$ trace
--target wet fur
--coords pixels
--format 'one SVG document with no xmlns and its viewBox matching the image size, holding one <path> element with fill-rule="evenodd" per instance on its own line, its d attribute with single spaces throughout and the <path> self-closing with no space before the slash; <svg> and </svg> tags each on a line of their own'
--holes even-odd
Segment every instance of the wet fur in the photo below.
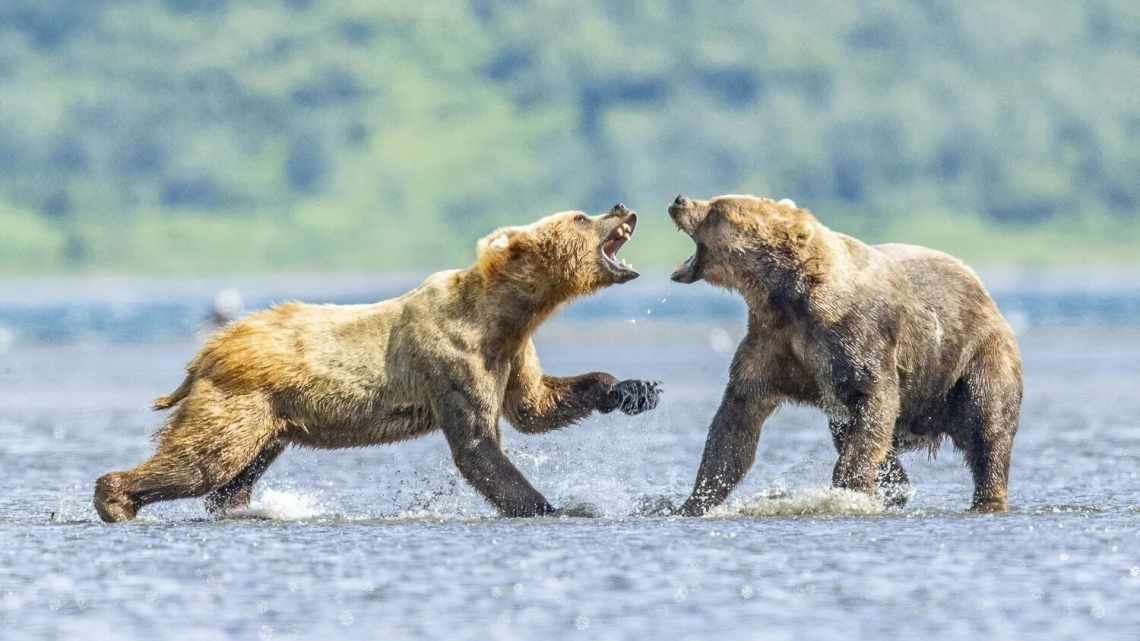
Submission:
<svg viewBox="0 0 1140 641">
<path fill-rule="evenodd" d="M 972 469 L 975 486 L 972 508 L 983 512 L 1006 510 L 1009 462 L 1022 399 L 1022 365 L 1015 336 L 975 273 L 955 258 L 927 248 L 897 244 L 870 246 L 824 227 L 809 211 L 790 202 L 747 196 L 723 196 L 707 201 L 680 198 L 669 210 L 674 222 L 697 242 L 697 255 L 673 276 L 683 283 L 700 279 L 740 292 L 749 305 L 748 331 L 733 360 L 730 381 L 721 406 L 712 423 L 694 490 L 682 511 L 696 515 L 723 501 L 751 466 L 763 422 L 783 401 L 817 406 L 827 414 L 839 459 L 833 473 L 833 485 L 870 493 L 882 488 L 894 504 L 905 502 L 909 483 L 896 453 L 913 447 L 934 450 L 948 436 Z"/>
<path fill-rule="evenodd" d="M 476 262 L 471 268 L 433 274 L 418 288 L 397 298 L 369 305 L 314 305 L 290 302 L 252 315 L 215 334 L 188 366 L 186 379 L 174 393 L 155 400 L 155 409 L 174 409 L 158 435 L 155 455 L 132 470 L 104 475 L 96 482 L 95 507 L 105 521 L 131 520 L 143 505 L 163 500 L 206 495 L 209 510 L 221 512 L 248 504 L 252 486 L 287 445 L 337 449 L 391 443 L 443 430 L 457 465 L 467 480 L 506 516 L 529 516 L 550 513 L 554 509 L 502 454 L 498 422 L 503 415 L 521 432 L 539 433 L 571 425 L 595 411 L 642 412 L 656 405 L 657 386 L 640 381 L 617 382 L 612 375 L 597 372 L 562 378 L 543 374 L 531 337 L 539 325 L 570 299 L 631 278 L 607 271 L 598 259 L 598 245 L 630 212 L 617 208 L 611 213 L 586 219 L 579 211 L 552 215 L 530 226 L 499 229 L 478 244 Z"/>
</svg>

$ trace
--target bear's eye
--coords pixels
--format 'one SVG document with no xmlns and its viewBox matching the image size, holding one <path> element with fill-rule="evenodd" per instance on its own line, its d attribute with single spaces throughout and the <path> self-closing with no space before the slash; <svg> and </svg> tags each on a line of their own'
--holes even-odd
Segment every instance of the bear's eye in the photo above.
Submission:
<svg viewBox="0 0 1140 641">
<path fill-rule="evenodd" d="M 577 214 L 573 219 L 575 223 L 585 223 L 589 222 L 589 217 L 584 214 Z"/>
</svg>

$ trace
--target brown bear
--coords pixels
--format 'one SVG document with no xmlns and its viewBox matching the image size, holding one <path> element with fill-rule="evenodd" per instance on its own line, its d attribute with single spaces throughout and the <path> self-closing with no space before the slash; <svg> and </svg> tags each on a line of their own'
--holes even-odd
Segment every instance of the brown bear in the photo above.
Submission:
<svg viewBox="0 0 1140 641">
<path fill-rule="evenodd" d="M 729 384 L 710 428 L 693 492 L 680 511 L 696 516 L 723 502 L 752 465 L 763 422 L 783 401 L 813 405 L 826 412 L 838 458 L 833 474 L 833 485 L 873 494 L 881 484 L 887 501 L 901 505 L 909 495 L 909 480 L 897 457 L 898 451 L 925 446 L 934 451 L 946 435 L 963 454 L 975 480 L 972 510 L 1006 511 L 1011 448 L 1018 427 L 1022 390 L 1022 366 L 1016 337 L 975 273 L 957 259 L 934 250 L 902 244 L 869 245 L 826 228 L 811 213 L 789 201 L 728 194 L 705 201 L 678 196 L 668 210 L 675 224 L 696 242 L 696 252 L 671 277 L 682 284 L 701 280 L 739 292 L 748 304 L 748 330 L 733 359 Z"/>
<path fill-rule="evenodd" d="M 521 517 L 555 513 L 554 508 L 507 459 L 501 448 L 499 420 L 502 415 L 523 433 L 540 433 L 571 425 L 595 411 L 637 414 L 656 407 L 659 384 L 636 380 L 617 381 L 612 375 L 596 372 L 566 378 L 543 375 L 531 337 L 539 325 L 569 300 L 640 275 L 616 255 L 637 227 L 637 214 L 619 204 L 606 214 L 591 216 L 575 211 L 554 214 L 528 226 L 498 229 L 477 244 L 477 262 L 470 268 L 433 274 L 420 287 L 399 297 L 370 305 L 316 305 L 289 303 L 253 314 L 216 334 L 188 366 L 186 379 L 175 392 L 154 402 L 155 410 L 177 407 L 158 434 L 154 457 L 128 471 L 108 474 L 97 480 L 94 501 L 99 516 L 108 523 L 129 520 L 147 503 L 203 495 L 212 514 L 248 505 L 253 485 L 288 445 L 339 448 L 391 443 L 442 430 L 462 475 L 503 515 Z"/>
</svg>

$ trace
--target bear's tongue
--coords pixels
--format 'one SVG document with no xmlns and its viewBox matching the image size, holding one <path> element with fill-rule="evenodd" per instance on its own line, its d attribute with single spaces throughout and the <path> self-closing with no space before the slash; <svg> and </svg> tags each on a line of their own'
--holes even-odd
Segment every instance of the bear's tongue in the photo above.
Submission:
<svg viewBox="0 0 1140 641">
<path fill-rule="evenodd" d="M 607 241 L 603 244 L 603 251 L 609 259 L 615 262 L 617 261 L 617 253 L 624 245 L 627 239 L 620 237 L 614 238 Z"/>
</svg>

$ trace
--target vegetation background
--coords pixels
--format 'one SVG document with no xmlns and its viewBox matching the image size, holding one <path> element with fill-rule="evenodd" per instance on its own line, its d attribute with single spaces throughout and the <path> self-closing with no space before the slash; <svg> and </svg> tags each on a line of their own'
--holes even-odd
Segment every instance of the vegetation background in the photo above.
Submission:
<svg viewBox="0 0 1140 641">
<path fill-rule="evenodd" d="M 1134 0 L 999 2 L 984 0 L 738 2 L 481 0 L 466 2 L 346 0 L 0 0 L 0 274 L 113 272 L 188 276 L 243 271 L 408 270 L 460 265 L 470 260 L 475 239 L 495 227 L 565 208 L 603 209 L 619 199 L 643 212 L 648 223 L 625 254 L 637 263 L 671 264 L 689 248 L 664 219 L 664 206 L 679 191 L 695 195 L 742 191 L 797 199 L 835 228 L 876 240 L 903 240 L 943 248 L 983 264 L 1121 263 L 1136 262 L 1140 238 L 1140 4 Z"/>
</svg>

